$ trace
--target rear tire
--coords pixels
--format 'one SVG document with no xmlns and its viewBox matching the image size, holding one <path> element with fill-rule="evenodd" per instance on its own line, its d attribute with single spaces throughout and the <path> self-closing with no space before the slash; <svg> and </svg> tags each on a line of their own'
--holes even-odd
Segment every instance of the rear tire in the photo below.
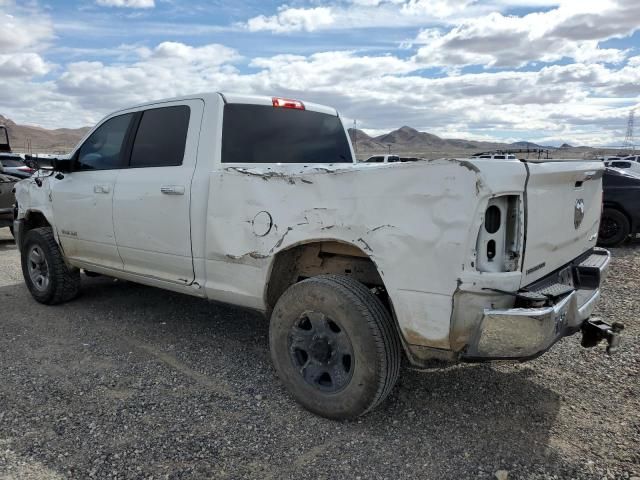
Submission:
<svg viewBox="0 0 640 480">
<path fill-rule="evenodd" d="M 350 277 L 339 275 L 323 275 L 307 279 L 291 286 L 278 301 L 271 316 L 270 327 L 270 347 L 273 363 L 281 380 L 296 400 L 313 413 L 332 419 L 353 419 L 377 407 L 390 393 L 399 375 L 401 360 L 401 345 L 392 318 L 378 298 L 363 285 Z"/>
<path fill-rule="evenodd" d="M 619 210 L 612 208 L 605 208 L 602 213 L 599 232 L 598 244 L 605 247 L 614 247 L 619 245 L 626 240 L 630 233 L 630 224 L 626 215 Z"/>
<path fill-rule="evenodd" d="M 78 269 L 68 267 L 55 239 L 51 227 L 31 229 L 26 235 L 22 244 L 21 253 L 22 270 L 26 285 L 34 299 L 42 304 L 53 305 L 73 299 L 79 293 L 80 283 L 80 273 Z"/>
</svg>

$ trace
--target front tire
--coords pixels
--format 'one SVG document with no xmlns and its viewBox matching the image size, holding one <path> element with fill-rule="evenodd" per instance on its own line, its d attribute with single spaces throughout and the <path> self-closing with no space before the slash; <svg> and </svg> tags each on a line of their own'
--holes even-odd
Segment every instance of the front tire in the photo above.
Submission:
<svg viewBox="0 0 640 480">
<path fill-rule="evenodd" d="M 619 245 L 624 242 L 630 233 L 630 224 L 628 219 L 625 214 L 618 210 L 613 208 L 605 208 L 602 213 L 599 231 L 598 244 L 604 247 L 614 247 Z"/>
<path fill-rule="evenodd" d="M 296 400 L 313 413 L 332 419 L 353 419 L 377 407 L 390 393 L 398 378 L 401 361 L 401 345 L 390 315 L 378 298 L 365 286 L 350 277 L 339 275 L 324 275 L 307 279 L 291 286 L 278 301 L 271 316 L 269 337 L 272 360 L 279 377 Z"/>
<path fill-rule="evenodd" d="M 34 299 L 43 304 L 52 305 L 71 300 L 79 294 L 80 282 L 80 273 L 78 269 L 68 267 L 55 239 L 51 228 L 43 228 L 31 229 L 26 235 L 22 244 L 21 253 L 22 270 L 26 285 Z"/>
</svg>

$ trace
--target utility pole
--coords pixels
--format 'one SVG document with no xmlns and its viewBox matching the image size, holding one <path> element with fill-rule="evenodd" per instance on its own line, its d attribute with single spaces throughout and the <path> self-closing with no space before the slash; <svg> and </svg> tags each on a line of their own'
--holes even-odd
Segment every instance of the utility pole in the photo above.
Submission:
<svg viewBox="0 0 640 480">
<path fill-rule="evenodd" d="M 357 153 L 357 121 L 355 118 L 353 121 L 353 132 L 354 130 L 353 140 L 354 152 Z"/>
<path fill-rule="evenodd" d="M 634 149 L 635 144 L 634 143 L 634 123 L 635 109 L 632 109 L 629 113 L 626 133 L 625 138 L 623 144 L 624 147 Z"/>
</svg>

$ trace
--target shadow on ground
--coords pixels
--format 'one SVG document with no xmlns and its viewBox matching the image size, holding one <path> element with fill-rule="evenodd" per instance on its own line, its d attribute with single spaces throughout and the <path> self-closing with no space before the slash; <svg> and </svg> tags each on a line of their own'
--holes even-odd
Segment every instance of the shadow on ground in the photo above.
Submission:
<svg viewBox="0 0 640 480">
<path fill-rule="evenodd" d="M 356 422 L 340 423 L 318 418 L 298 407 L 288 396 L 270 367 L 267 338 L 268 324 L 260 315 L 182 295 L 110 279 L 83 277 L 83 296 L 65 306 L 45 307 L 31 300 L 22 284 L 0 288 L 5 315 L 0 327 L 0 404 L 7 406 L 0 425 L 0 437 L 20 458 L 38 461 L 63 475 L 85 477 L 91 474 L 101 477 L 112 471 L 124 477 L 167 475 L 171 478 L 210 477 L 248 478 L 323 477 L 464 478 L 490 478 L 497 469 L 531 472 L 540 464 L 560 475 L 576 475 L 581 468 L 557 456 L 548 443 L 559 408 L 559 395 L 531 378 L 535 371 L 522 365 L 504 373 L 487 365 L 466 365 L 421 372 L 405 370 L 394 393 L 382 407 Z"/>
<path fill-rule="evenodd" d="M 17 249 L 16 245 L 13 239 L 12 238 L 8 239 L 4 238 L 0 238 L 0 251 L 4 251 L 15 250 Z"/>
</svg>

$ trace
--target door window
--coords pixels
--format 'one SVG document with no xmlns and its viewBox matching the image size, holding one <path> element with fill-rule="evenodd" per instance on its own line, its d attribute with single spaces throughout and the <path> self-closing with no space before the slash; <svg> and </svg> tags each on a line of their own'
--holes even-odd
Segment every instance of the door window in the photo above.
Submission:
<svg viewBox="0 0 640 480">
<path fill-rule="evenodd" d="M 77 161 L 77 170 L 103 170 L 123 168 L 125 164 L 123 145 L 133 114 L 126 114 L 109 119 L 96 129 L 80 148 Z"/>
<path fill-rule="evenodd" d="M 157 108 L 144 111 L 139 125 L 133 147 L 130 164 L 131 167 L 153 167 L 178 166 L 182 164 L 184 155 L 190 115 L 190 108 L 184 105 L 168 107 Z"/>
</svg>

